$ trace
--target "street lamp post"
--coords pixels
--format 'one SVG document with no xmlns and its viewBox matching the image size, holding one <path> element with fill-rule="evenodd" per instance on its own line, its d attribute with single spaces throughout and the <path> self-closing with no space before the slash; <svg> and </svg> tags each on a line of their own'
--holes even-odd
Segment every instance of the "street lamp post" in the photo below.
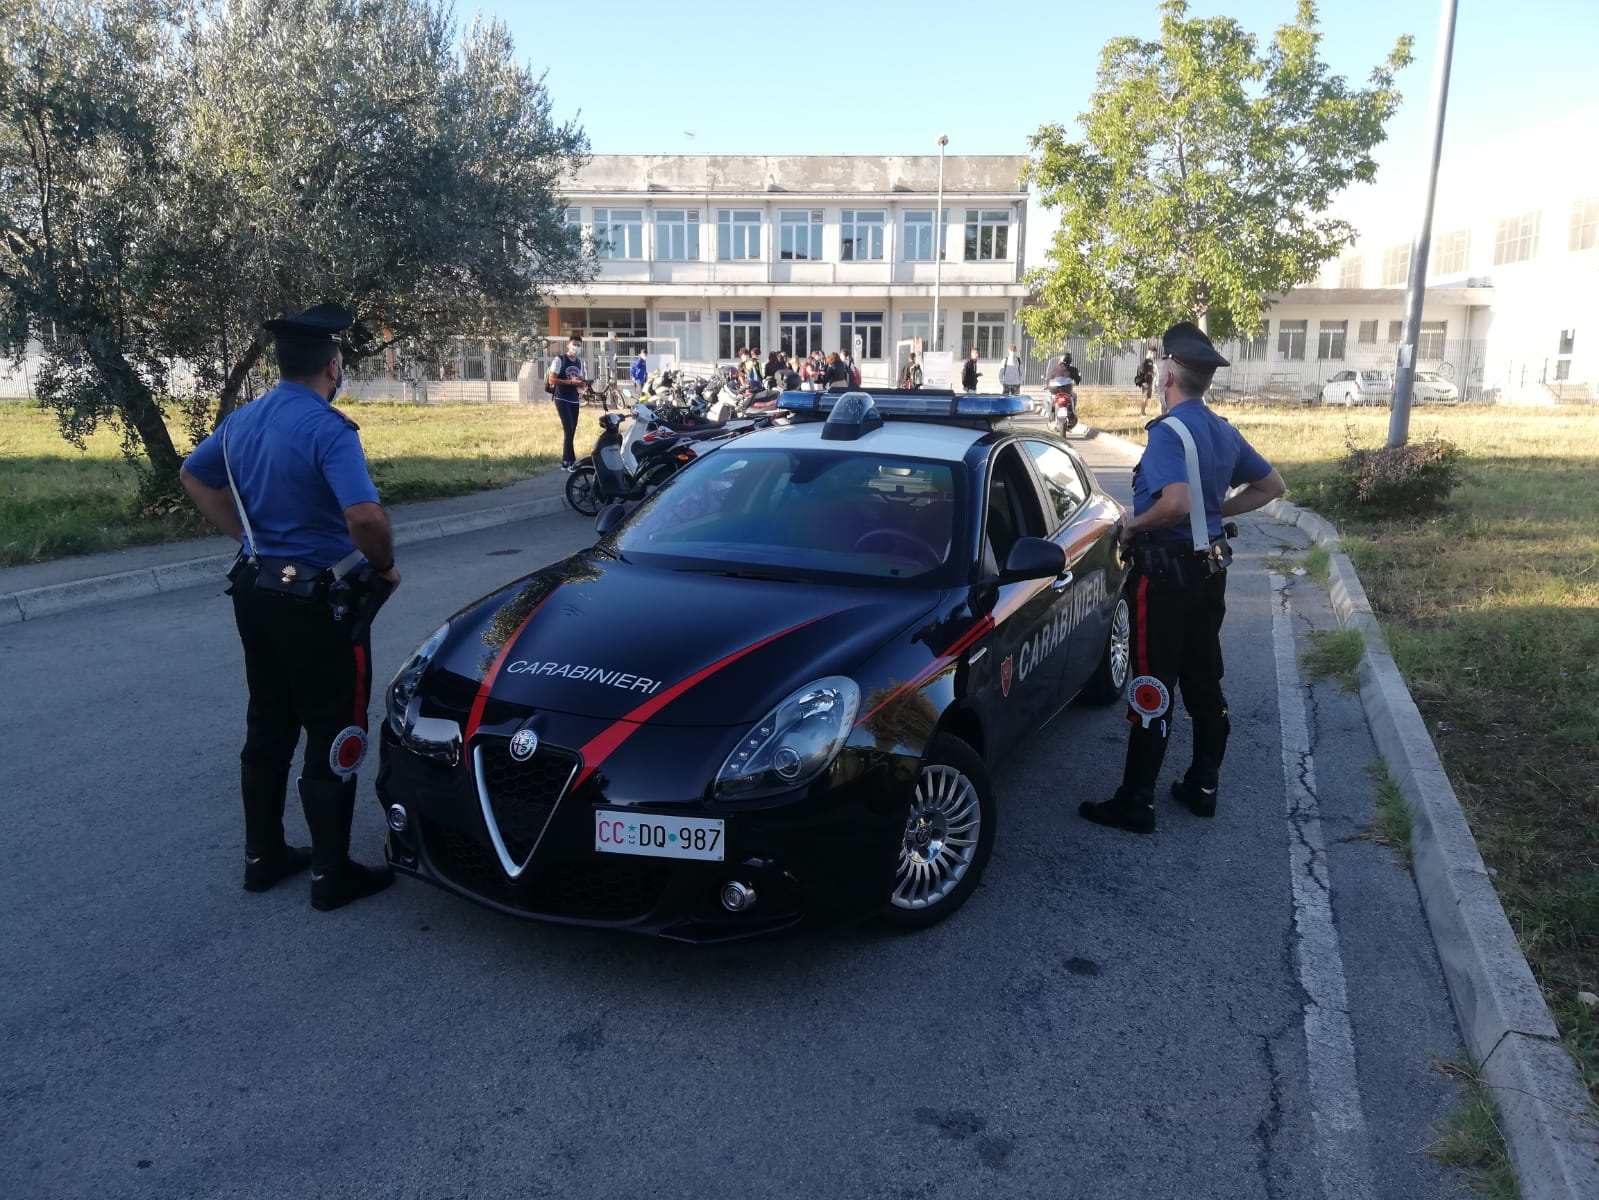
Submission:
<svg viewBox="0 0 1599 1200">
<path fill-rule="evenodd" d="M 940 134 L 937 139 L 939 150 L 939 161 L 937 191 L 937 207 L 935 211 L 935 275 L 933 301 L 931 339 L 935 351 L 941 350 L 939 315 L 942 261 L 944 252 L 944 226 L 943 197 L 945 148 L 949 142 L 946 134 Z"/>
</svg>

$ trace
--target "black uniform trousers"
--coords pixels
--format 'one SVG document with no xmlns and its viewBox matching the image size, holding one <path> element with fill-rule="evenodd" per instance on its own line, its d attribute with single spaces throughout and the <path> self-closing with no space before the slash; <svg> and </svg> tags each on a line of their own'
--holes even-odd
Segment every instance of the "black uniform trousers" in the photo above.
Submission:
<svg viewBox="0 0 1599 1200">
<path fill-rule="evenodd" d="M 308 782 L 329 782 L 352 778 L 365 752 L 371 666 L 370 641 L 351 642 L 347 622 L 336 621 L 327 603 L 280 596 L 244 587 L 233 594 L 235 620 L 243 647 L 249 695 L 242 763 L 247 767 L 286 775 L 302 729 L 306 733 L 302 778 Z"/>
<path fill-rule="evenodd" d="M 1215 789 L 1230 730 L 1227 702 L 1220 685 L 1224 668 L 1219 636 L 1225 615 L 1225 570 L 1181 585 L 1163 584 L 1135 566 L 1129 577 L 1132 645 L 1128 714 L 1131 727 L 1122 787 L 1125 792 L 1151 797 L 1165 756 L 1177 689 L 1193 724 L 1193 760 L 1187 779 L 1199 786 Z"/>
</svg>

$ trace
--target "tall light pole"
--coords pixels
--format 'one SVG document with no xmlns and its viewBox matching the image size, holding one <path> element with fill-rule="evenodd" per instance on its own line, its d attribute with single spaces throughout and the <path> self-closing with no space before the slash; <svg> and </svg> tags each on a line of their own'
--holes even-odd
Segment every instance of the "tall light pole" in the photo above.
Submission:
<svg viewBox="0 0 1599 1200">
<path fill-rule="evenodd" d="M 949 140 L 946 134 L 940 134 L 937 139 L 939 150 L 939 161 L 937 191 L 937 207 L 935 211 L 935 275 L 933 301 L 931 339 L 934 351 L 941 350 L 939 310 L 941 279 L 941 269 L 944 251 L 944 225 L 943 198 L 945 149 Z"/>
<path fill-rule="evenodd" d="M 1401 446 L 1407 443 L 1409 421 L 1430 246 L 1431 227 L 1436 190 L 1449 81 L 1457 0 L 1442 0 L 1442 7 L 1432 99 L 1433 122 L 1429 174 L 1422 220 L 1413 244 L 1406 300 L 1406 310 L 1397 361 L 1387 446 Z"/>
</svg>

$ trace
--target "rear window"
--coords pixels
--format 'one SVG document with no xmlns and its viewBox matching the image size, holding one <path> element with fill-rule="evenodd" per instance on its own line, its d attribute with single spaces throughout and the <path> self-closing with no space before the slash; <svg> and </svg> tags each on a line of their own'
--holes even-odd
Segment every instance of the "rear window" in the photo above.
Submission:
<svg viewBox="0 0 1599 1200">
<path fill-rule="evenodd" d="M 1362 371 L 1360 375 L 1363 382 L 1386 382 L 1388 378 L 1386 371 L 1375 370 L 1371 371 Z"/>
</svg>

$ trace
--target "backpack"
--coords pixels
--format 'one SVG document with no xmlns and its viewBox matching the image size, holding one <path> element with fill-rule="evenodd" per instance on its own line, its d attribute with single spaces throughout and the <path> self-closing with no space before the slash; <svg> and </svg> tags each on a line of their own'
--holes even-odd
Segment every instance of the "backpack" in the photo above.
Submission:
<svg viewBox="0 0 1599 1200">
<path fill-rule="evenodd" d="M 570 363 L 566 355 L 563 353 L 556 356 L 559 360 L 561 365 L 560 370 L 560 378 L 564 378 L 565 372 Z M 546 378 L 544 388 L 546 395 L 552 398 L 556 396 L 556 387 L 550 384 L 548 380 L 549 372 L 546 372 Z"/>
</svg>

